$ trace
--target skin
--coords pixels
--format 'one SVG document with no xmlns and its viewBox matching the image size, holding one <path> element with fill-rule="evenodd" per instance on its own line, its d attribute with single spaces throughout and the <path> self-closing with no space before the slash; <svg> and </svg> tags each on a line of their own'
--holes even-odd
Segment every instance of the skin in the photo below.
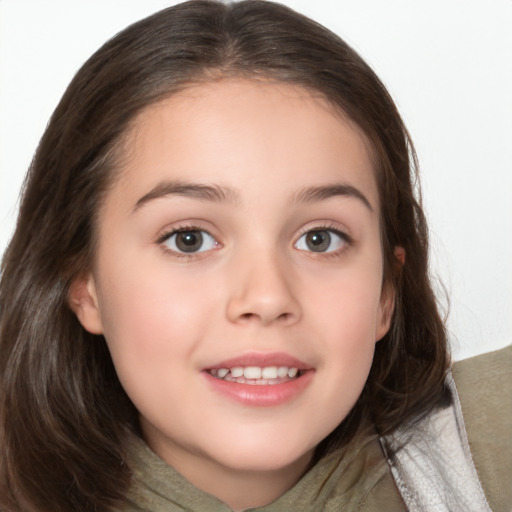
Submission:
<svg viewBox="0 0 512 512">
<path fill-rule="evenodd" d="M 218 497 L 236 511 L 270 503 L 293 486 L 309 467 L 315 446 L 344 419 L 360 395 L 368 375 L 376 343 L 388 331 L 394 295 L 384 288 L 378 193 L 371 157 L 365 138 L 357 128 L 323 100 L 296 86 L 233 79 L 195 85 L 149 108 L 140 115 L 126 141 L 123 170 L 107 196 L 99 217 L 97 254 L 91 274 L 73 283 L 71 304 L 86 330 L 104 334 L 121 382 L 140 413 L 142 432 L 151 449 L 199 488 Z M 279 405 L 255 406 L 218 394 L 205 376 L 204 369 L 248 353 L 264 354 L 283 352 L 308 364 L 310 380 L 302 391 Z M 166 236 L 175 229 L 192 227 L 210 232 L 200 252 L 182 255 Z M 161 184 L 171 182 L 213 185 L 229 190 L 222 199 L 176 194 L 161 195 Z M 331 234 L 333 242 L 325 252 L 315 252 L 305 242 L 305 232 L 330 228 L 346 235 Z M 350 193 L 304 199 L 304 189 L 342 184 Z"/>
</svg>

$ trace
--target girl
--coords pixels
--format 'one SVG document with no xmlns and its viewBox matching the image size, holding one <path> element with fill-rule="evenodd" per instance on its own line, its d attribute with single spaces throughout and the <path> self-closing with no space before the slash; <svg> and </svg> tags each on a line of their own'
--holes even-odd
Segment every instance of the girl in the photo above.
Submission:
<svg viewBox="0 0 512 512">
<path fill-rule="evenodd" d="M 359 56 L 332 33 L 283 6 L 258 0 L 229 4 L 197 0 L 164 10 L 126 29 L 94 54 L 74 78 L 52 118 L 29 171 L 17 228 L 3 261 L 1 291 L 0 505 L 7 511 L 320 510 L 485 510 L 506 503 L 483 477 L 484 494 L 467 445 L 459 399 L 450 375 L 445 331 L 427 275 L 427 229 L 422 211 L 414 196 L 415 156 L 408 134 L 386 89 Z M 491 472 L 505 464 L 506 446 L 497 446 Z"/>
</svg>

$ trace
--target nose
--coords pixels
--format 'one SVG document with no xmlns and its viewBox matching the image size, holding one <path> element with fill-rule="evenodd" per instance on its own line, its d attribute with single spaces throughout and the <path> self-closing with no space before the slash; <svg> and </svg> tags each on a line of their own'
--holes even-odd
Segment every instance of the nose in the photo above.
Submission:
<svg viewBox="0 0 512 512">
<path fill-rule="evenodd" d="M 229 321 L 236 323 L 259 323 L 263 325 L 269 325 L 275 323 L 282 325 L 292 325 L 300 319 L 302 311 L 293 286 L 293 276 L 289 267 L 274 254 L 262 254 L 261 250 L 248 255 L 241 256 L 238 262 L 234 262 L 230 269 L 231 292 L 228 301 L 226 313 Z"/>
</svg>

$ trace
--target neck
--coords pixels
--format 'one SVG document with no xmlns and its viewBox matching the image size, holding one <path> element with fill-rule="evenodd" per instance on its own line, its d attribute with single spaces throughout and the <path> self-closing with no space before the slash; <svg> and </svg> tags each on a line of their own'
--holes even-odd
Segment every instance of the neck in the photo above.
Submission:
<svg viewBox="0 0 512 512">
<path fill-rule="evenodd" d="M 286 466 L 275 469 L 251 470 L 239 469 L 225 466 L 200 454 L 191 457 L 190 451 L 186 457 L 181 457 L 179 451 L 173 450 L 172 455 L 161 446 L 155 446 L 149 446 L 162 458 L 197 488 L 217 498 L 230 507 L 233 512 L 241 512 L 250 508 L 261 507 L 273 502 L 294 486 L 311 465 L 313 451 L 308 452 Z"/>
<path fill-rule="evenodd" d="M 293 463 L 284 468 L 266 471 L 234 471 L 230 469 L 222 470 L 217 469 L 213 471 L 214 479 L 204 475 L 199 482 L 197 470 L 193 470 L 193 480 L 184 474 L 195 486 L 219 499 L 231 508 L 233 512 L 241 512 L 248 509 L 264 506 L 273 502 L 293 487 L 309 468 L 312 454 L 308 453 Z"/>
</svg>

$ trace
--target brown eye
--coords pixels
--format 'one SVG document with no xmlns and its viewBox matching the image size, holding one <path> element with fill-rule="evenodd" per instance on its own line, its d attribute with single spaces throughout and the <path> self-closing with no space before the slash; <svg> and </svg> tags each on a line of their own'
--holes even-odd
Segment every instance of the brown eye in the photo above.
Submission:
<svg viewBox="0 0 512 512">
<path fill-rule="evenodd" d="M 328 231 L 313 231 L 306 234 L 305 242 L 307 246 L 311 251 L 318 252 L 325 252 L 329 248 L 331 241 L 331 237 Z"/>
<path fill-rule="evenodd" d="M 183 252 L 194 252 L 198 251 L 201 247 L 203 242 L 203 238 L 200 231 L 192 231 L 188 232 L 181 232 L 176 235 L 176 244 L 177 248 Z"/>
<path fill-rule="evenodd" d="M 180 253 L 198 253 L 210 250 L 216 247 L 217 243 L 213 237 L 208 233 L 202 230 L 185 230 L 181 231 L 172 232 L 163 243 L 166 246 L 173 251 Z"/>
<path fill-rule="evenodd" d="M 295 246 L 297 249 L 310 252 L 323 253 L 335 252 L 344 246 L 349 243 L 348 236 L 341 232 L 331 229 L 318 229 L 309 231 L 300 237 Z"/>
</svg>

